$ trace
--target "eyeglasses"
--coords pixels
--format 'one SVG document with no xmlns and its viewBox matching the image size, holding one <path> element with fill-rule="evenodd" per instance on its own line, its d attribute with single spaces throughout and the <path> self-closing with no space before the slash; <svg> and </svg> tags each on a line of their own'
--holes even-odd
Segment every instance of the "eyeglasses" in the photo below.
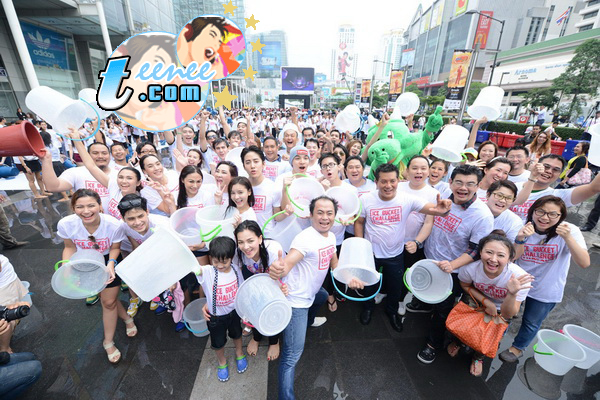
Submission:
<svg viewBox="0 0 600 400">
<path fill-rule="evenodd" d="M 332 169 L 338 166 L 338 164 L 333 162 L 332 163 L 326 164 L 321 165 L 321 168 L 324 169 Z"/>
<path fill-rule="evenodd" d="M 545 170 L 549 170 L 554 173 L 560 173 L 562 172 L 562 168 L 557 167 L 553 167 L 552 165 L 544 163 L 543 165 L 544 169 Z"/>
<path fill-rule="evenodd" d="M 510 154 L 510 155 L 506 157 L 510 160 L 525 159 L 526 159 L 526 156 L 521 154 L 517 155 Z"/>
<path fill-rule="evenodd" d="M 93 241 L 93 249 L 98 250 L 100 249 L 100 247 L 98 243 L 96 241 L 95 237 L 93 235 L 89 235 L 88 238 L 92 243 Z"/>
<path fill-rule="evenodd" d="M 151 150 L 144 150 L 140 151 L 140 154 L 156 154 L 156 151 L 153 149 L 149 149 Z"/>
<path fill-rule="evenodd" d="M 214 140 L 218 137 L 212 135 L 211 136 L 207 136 L 207 139 L 210 140 Z"/>
<path fill-rule="evenodd" d="M 478 186 L 478 183 L 474 182 L 465 182 L 467 183 L 460 181 L 452 181 L 452 185 L 459 187 L 465 186 L 468 188 L 474 188 Z"/>
<path fill-rule="evenodd" d="M 142 198 L 137 198 L 130 200 L 122 201 L 118 204 L 118 208 L 120 209 L 124 209 L 139 208 L 142 206 Z"/>
<path fill-rule="evenodd" d="M 495 198 L 493 199 L 500 200 L 498 201 L 504 200 L 507 202 L 512 202 L 514 199 L 514 197 L 510 196 L 502 195 L 504 194 L 497 192 L 495 192 L 491 195 Z"/>
<path fill-rule="evenodd" d="M 543 217 L 543 216 L 547 215 L 549 219 L 554 219 L 558 218 L 563 214 L 556 212 L 547 212 L 542 209 L 536 209 L 534 212 L 535 215 L 539 217 Z"/>
</svg>

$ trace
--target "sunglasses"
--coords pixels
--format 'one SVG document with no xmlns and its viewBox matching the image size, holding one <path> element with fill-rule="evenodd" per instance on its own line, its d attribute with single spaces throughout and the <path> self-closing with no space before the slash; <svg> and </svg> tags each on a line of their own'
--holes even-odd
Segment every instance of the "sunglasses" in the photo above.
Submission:
<svg viewBox="0 0 600 400">
<path fill-rule="evenodd" d="M 125 209 L 125 210 L 133 208 L 141 208 L 142 204 L 142 200 L 141 198 L 137 198 L 131 200 L 121 201 L 118 206 L 119 209 Z"/>
<path fill-rule="evenodd" d="M 92 246 L 94 250 L 99 250 L 100 248 L 100 247 L 95 238 L 93 235 L 89 235 L 88 238 L 92 243 L 93 241 L 93 246 Z"/>
</svg>

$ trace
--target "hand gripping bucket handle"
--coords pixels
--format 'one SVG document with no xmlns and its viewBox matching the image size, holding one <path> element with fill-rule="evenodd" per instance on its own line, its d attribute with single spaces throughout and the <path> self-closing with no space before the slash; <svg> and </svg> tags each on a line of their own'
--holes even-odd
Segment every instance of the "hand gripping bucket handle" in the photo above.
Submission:
<svg viewBox="0 0 600 400">
<path fill-rule="evenodd" d="M 361 203 L 359 199 L 359 209 L 355 216 L 352 220 L 346 221 L 348 223 L 354 223 L 359 217 L 362 211 L 362 201 Z M 336 218 L 335 221 L 335 222 L 342 224 L 342 222 Z"/>
<path fill-rule="evenodd" d="M 304 212 L 304 208 L 295 203 L 290 195 L 289 196 L 288 186 L 286 186 L 286 194 L 291 203 L 300 210 Z M 293 176 L 297 176 L 308 177 L 307 175 L 300 173 L 296 174 L 293 174 Z"/>
<path fill-rule="evenodd" d="M 354 301 L 367 301 L 373 299 L 380 291 L 382 287 L 382 283 L 383 279 L 381 272 L 380 275 L 380 283 L 379 287 L 376 292 L 372 295 L 368 297 L 364 298 L 358 298 L 349 296 L 342 292 L 337 286 L 335 282 L 335 279 L 333 275 L 333 271 L 331 269 L 330 272 L 333 284 L 337 292 L 344 297 L 349 300 Z"/>
<path fill-rule="evenodd" d="M 407 283 L 406 279 L 406 275 L 409 269 L 408 267 L 405 271 L 405 273 L 403 275 L 403 279 L 404 283 L 408 290 L 412 293 L 412 290 L 408 283 Z M 452 291 L 450 291 L 448 295 L 451 295 L 452 293 Z"/>
<path fill-rule="evenodd" d="M 188 321 L 183 320 L 183 322 L 187 329 L 191 332 L 195 334 L 201 334 L 209 330 L 208 329 L 208 328 L 201 331 L 197 331 L 192 329 L 187 322 Z"/>
</svg>

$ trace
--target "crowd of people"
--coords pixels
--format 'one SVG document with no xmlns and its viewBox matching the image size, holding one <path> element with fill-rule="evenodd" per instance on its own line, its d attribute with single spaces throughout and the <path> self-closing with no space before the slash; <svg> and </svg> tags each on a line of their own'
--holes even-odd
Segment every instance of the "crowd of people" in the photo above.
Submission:
<svg viewBox="0 0 600 400">
<path fill-rule="evenodd" d="M 430 145 L 400 168 L 390 163 L 379 165 L 368 180 L 369 160 L 364 150 L 366 130 L 353 134 L 335 129 L 335 113 L 292 109 L 205 110 L 176 131 L 146 132 L 124 124 L 115 115 L 58 135 L 47 123 L 30 116 L 49 150 L 43 158 L 32 156 L 2 159 L 1 177 L 12 178 L 22 170 L 36 199 L 59 193 L 58 201 L 69 202 L 73 213 L 59 220 L 57 234 L 65 246 L 61 258 L 67 260 L 80 249 L 95 249 L 103 255 L 110 274 L 109 285 L 98 295 L 85 300 L 89 306 L 100 300 L 104 330 L 103 344 L 109 363 L 118 363 L 123 357 L 113 339 L 121 319 L 130 339 L 139 334 L 134 320 L 143 302 L 132 289 L 127 308 L 118 300 L 119 290 L 128 289 L 114 269 L 160 227 L 169 226 L 169 217 L 179 209 L 221 205 L 234 216 L 234 239 L 224 236 L 189 247 L 198 261 L 198 273 L 186 276 L 149 303 L 155 314 L 171 313 L 176 331 L 185 329 L 182 310 L 195 296 L 206 297 L 204 312 L 210 334 L 210 342 L 218 357 L 217 377 L 221 382 L 229 380 L 229 364 L 223 350 L 229 336 L 235 343 L 235 369 L 239 374 L 252 367 L 247 356 L 256 356 L 262 334 L 239 319 L 234 306 L 238 286 L 253 274 L 267 273 L 279 283 L 292 308 L 291 321 L 281 334 L 268 338 L 268 361 L 279 359 L 279 398 L 294 399 L 294 371 L 304 349 L 307 328 L 322 326 L 328 319 L 316 316 L 323 305 L 331 313 L 343 306 L 344 297 L 334 289 L 330 270 L 337 268 L 342 241 L 351 237 L 364 238 L 371 242 L 376 268 L 382 272 L 382 290 L 374 299 L 364 302 L 358 320 L 368 326 L 380 302 L 393 330 L 403 332 L 402 316 L 407 312 L 432 314 L 429 331 L 416 358 L 429 365 L 442 350 L 454 358 L 464 346 L 446 330 L 446 319 L 457 301 L 473 299 L 484 306 L 485 312 L 521 326 L 511 346 L 498 355 L 503 362 L 516 362 L 530 344 L 547 316 L 562 299 L 571 261 L 583 269 L 590 265 L 590 258 L 580 228 L 566 221 L 568 208 L 600 193 L 600 177 L 579 186 L 567 182 L 586 165 L 580 160 L 567 161 L 550 152 L 551 133 L 535 126 L 531 142 L 502 152 L 495 143 L 487 141 L 474 148 L 477 130 L 486 120 L 474 121 L 463 162 L 451 164 L 432 155 Z M 326 195 L 311 200 L 309 217 L 301 220 L 304 230 L 292 239 L 288 254 L 269 232 L 288 218 L 294 218 L 294 206 L 285 191 L 299 177 L 311 177 L 327 189 L 341 185 L 360 198 L 360 213 L 349 220 L 337 220 L 338 203 Z M 424 258 L 432 260 L 453 279 L 452 294 L 439 304 L 426 304 L 415 298 L 409 301 L 403 279 L 405 270 Z M 0 298 L 0 304 L 20 305 L 23 289 L 7 258 L 1 256 L 0 292 L 11 294 Z M 10 337 L 14 328 L 0 325 L 0 351 L 10 352 Z M 470 373 L 481 376 L 483 354 L 474 353 Z M 368 292 L 371 288 L 355 277 L 348 285 L 348 291 Z M 389 117 L 386 113 L 377 124 L 378 132 L 385 132 Z M 24 243 L 7 239 L 2 230 L 2 244 L 10 248 Z M 575 153 L 584 156 L 590 145 L 582 141 Z M 409 115 L 408 128 L 425 127 L 425 118 L 413 124 Z M 242 335 L 252 335 L 246 350 L 242 347 Z M 522 318 L 516 318 L 523 303 Z"/>
</svg>

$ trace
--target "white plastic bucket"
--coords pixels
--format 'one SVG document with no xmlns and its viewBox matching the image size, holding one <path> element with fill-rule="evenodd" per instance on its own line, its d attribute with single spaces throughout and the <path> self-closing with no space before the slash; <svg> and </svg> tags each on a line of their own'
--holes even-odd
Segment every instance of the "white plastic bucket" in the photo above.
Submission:
<svg viewBox="0 0 600 400">
<path fill-rule="evenodd" d="M 291 306 L 281 291 L 279 282 L 275 281 L 266 274 L 256 274 L 243 282 L 238 289 L 235 300 L 235 307 L 238 314 L 242 320 L 249 322 L 263 335 L 268 336 L 273 336 L 278 334 L 286 328 L 291 318 L 292 313 Z"/>
<path fill-rule="evenodd" d="M 185 243 L 178 237 L 177 233 L 167 227 L 159 227 L 152 235 L 116 266 L 116 272 L 141 299 L 148 302 L 191 272 L 198 266 L 196 258 Z"/>
<path fill-rule="evenodd" d="M 79 93 L 79 99 L 85 101 L 88 105 L 89 103 L 87 117 L 93 119 L 99 116 L 99 119 L 104 119 L 111 115 L 112 112 L 103 110 L 98 106 L 96 98 L 97 96 L 97 91 L 91 88 L 82 89 Z"/>
<path fill-rule="evenodd" d="M 420 105 L 420 101 L 418 95 L 412 92 L 405 92 L 400 95 L 397 99 L 395 103 L 395 109 L 394 111 L 398 110 L 402 116 L 407 116 L 415 113 L 418 109 Z"/>
<path fill-rule="evenodd" d="M 577 368 L 584 369 L 588 369 L 595 365 L 600 359 L 600 336 L 593 332 L 583 327 L 571 324 L 568 324 L 563 327 L 563 333 L 578 343 L 584 350 L 586 354 L 586 360 L 575 365 Z"/>
<path fill-rule="evenodd" d="M 98 252 L 94 250 L 80 250 L 69 260 L 63 260 L 56 263 L 55 270 L 51 280 L 51 286 L 56 293 L 61 296 L 70 299 L 83 299 L 98 294 L 106 287 L 109 277 L 109 273 L 104 261 L 104 257 Z M 60 263 L 64 264 L 59 268 Z"/>
<path fill-rule="evenodd" d="M 467 108 L 467 111 L 470 116 L 476 119 L 487 117 L 488 121 L 496 120 L 501 114 L 501 106 L 505 91 L 501 88 L 496 86 L 489 86 L 482 89 L 481 90 L 473 104 Z"/>
<path fill-rule="evenodd" d="M 565 335 L 555 331 L 547 329 L 540 329 L 537 334 L 538 342 L 533 346 L 535 361 L 546 371 L 559 376 L 563 376 L 577 364 L 584 362 L 586 358 L 586 352 L 576 341 Z"/>
<path fill-rule="evenodd" d="M 170 227 L 177 233 L 179 237 L 186 245 L 191 246 L 200 244 L 202 240 L 200 236 L 200 228 L 196 221 L 196 214 L 199 209 L 194 207 L 186 207 L 178 210 L 173 213 L 170 218 Z"/>
<path fill-rule="evenodd" d="M 291 184 L 287 188 L 287 194 L 295 210 L 295 214 L 300 217 L 308 217 L 310 214 L 309 206 L 311 201 L 315 198 L 324 195 L 325 192 L 323 186 L 315 179 L 311 177 L 301 177 L 293 180 Z"/>
<path fill-rule="evenodd" d="M 600 166 L 600 124 L 595 124 L 589 131 L 591 136 L 589 152 L 588 158 L 588 162 L 596 166 Z"/>
<path fill-rule="evenodd" d="M 425 259 L 419 261 L 406 271 L 404 277 L 405 284 L 415 297 L 423 302 L 430 304 L 437 304 L 445 300 L 452 292 L 453 283 L 451 275 L 441 270 L 433 260 Z"/>
<path fill-rule="evenodd" d="M 58 133 L 65 134 L 69 132 L 69 128 L 79 129 L 86 119 L 89 111 L 86 104 L 78 100 L 74 100 L 57 91 L 46 86 L 40 86 L 31 90 L 27 95 L 25 101 L 28 108 L 33 112 L 52 125 L 53 129 Z"/>
<path fill-rule="evenodd" d="M 189 303 L 185 308 L 183 314 L 183 319 L 185 324 L 187 328 L 194 336 L 199 337 L 203 337 L 208 335 L 209 333 L 206 320 L 204 318 L 202 310 L 203 307 L 207 302 L 206 298 L 199 298 Z"/>
<path fill-rule="evenodd" d="M 436 157 L 452 163 L 459 162 L 462 160 L 461 154 L 468 142 L 469 132 L 466 128 L 458 125 L 447 125 L 442 131 L 436 140 L 432 145 L 432 154 Z"/>
<path fill-rule="evenodd" d="M 338 265 L 333 271 L 333 277 L 344 284 L 348 284 L 351 279 L 356 278 L 364 282 L 367 287 L 379 283 L 381 275 L 377 272 L 373 256 L 373 251 L 371 243 L 367 240 L 363 238 L 352 237 L 344 240 L 342 244 Z"/>
<path fill-rule="evenodd" d="M 332 198 L 338 202 L 338 211 L 336 215 L 336 221 L 339 222 L 342 220 L 346 221 L 356 217 L 360 213 L 361 205 L 357 192 L 343 186 L 339 186 L 335 187 L 332 187 L 325 192 L 325 195 Z"/>
<path fill-rule="evenodd" d="M 225 161 L 229 161 L 235 164 L 238 170 L 238 176 L 241 176 L 248 177 L 248 175 L 244 168 L 243 163 L 241 159 L 241 154 L 244 148 L 245 147 L 237 147 L 232 150 L 229 151 L 225 157 Z"/>
<path fill-rule="evenodd" d="M 279 222 L 276 222 L 271 230 L 265 233 L 267 237 L 276 240 L 281 244 L 282 248 L 286 253 L 289 252 L 291 244 L 294 239 L 303 229 L 303 228 L 298 217 L 294 215 L 291 215 Z"/>
<path fill-rule="evenodd" d="M 206 243 L 208 243 L 216 237 L 222 236 L 226 236 L 235 240 L 233 223 L 235 215 L 239 214 L 239 211 L 235 208 L 228 209 L 228 206 L 224 205 L 211 205 L 198 210 L 196 214 L 196 221 L 200 229 L 200 238 Z"/>
<path fill-rule="evenodd" d="M 347 132 L 354 133 L 360 128 L 361 122 L 360 116 L 360 112 L 357 112 L 353 109 L 346 107 L 344 110 L 337 114 L 334 125 L 336 128 L 342 132 Z"/>
</svg>

